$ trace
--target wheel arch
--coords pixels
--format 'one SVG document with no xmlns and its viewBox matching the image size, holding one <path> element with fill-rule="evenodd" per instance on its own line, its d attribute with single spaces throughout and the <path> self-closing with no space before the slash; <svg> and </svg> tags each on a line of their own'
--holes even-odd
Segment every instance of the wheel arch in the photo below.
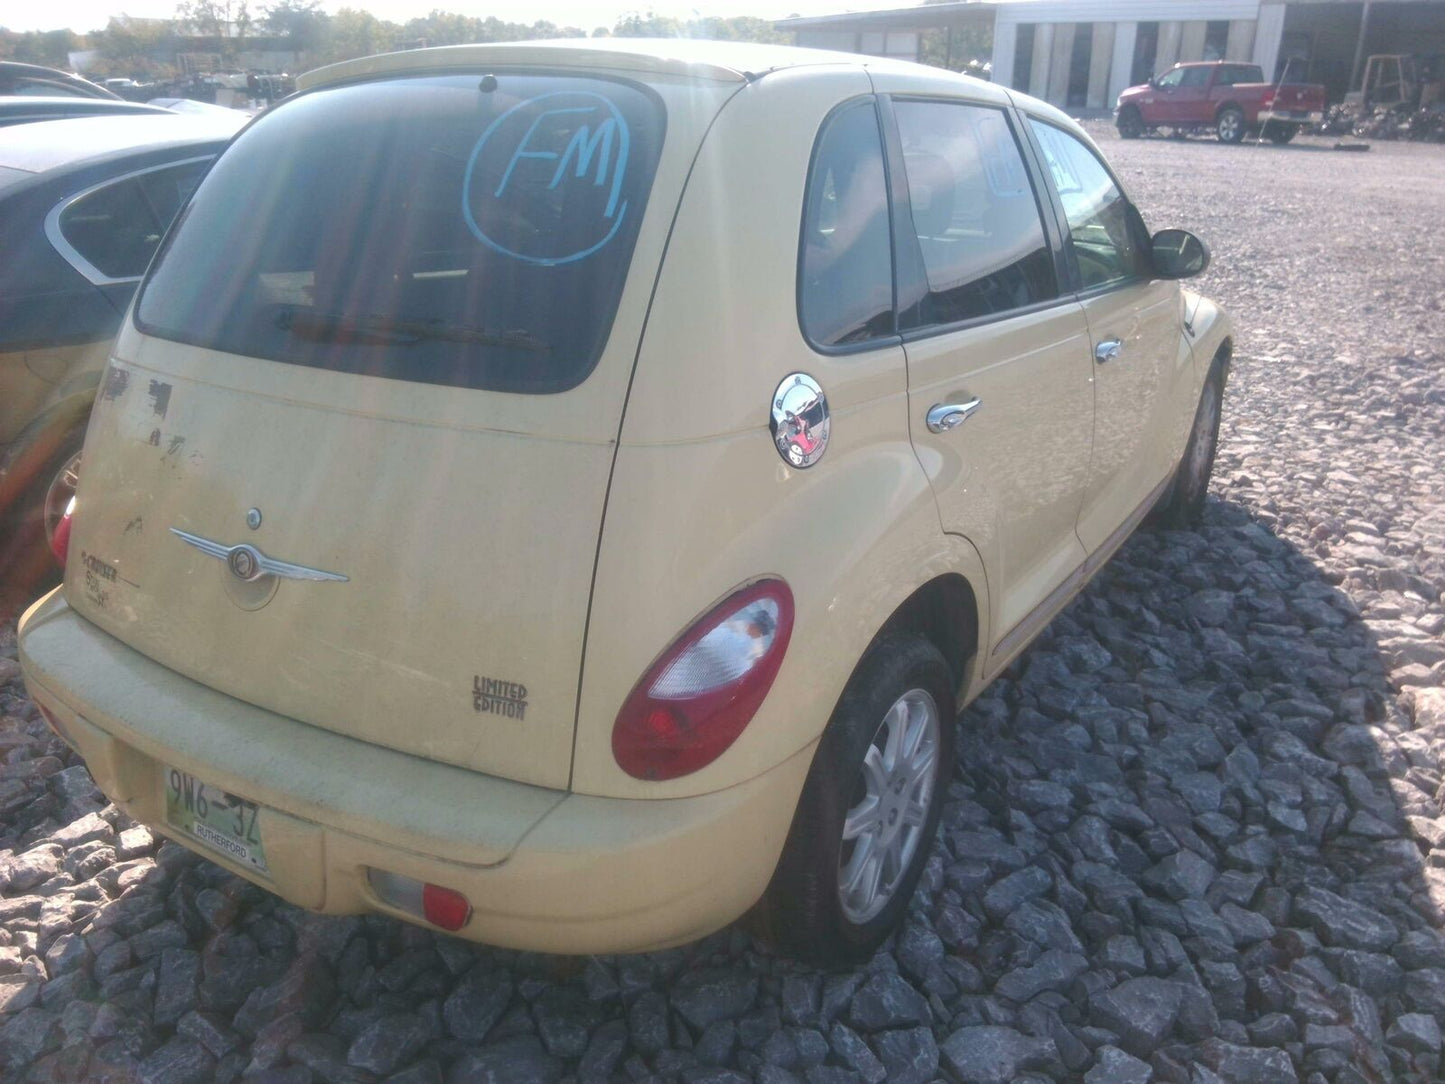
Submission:
<svg viewBox="0 0 1445 1084">
<path fill-rule="evenodd" d="M 1248 118 L 1247 113 L 1239 102 L 1229 99 L 1221 103 L 1216 109 L 1214 115 L 1214 120 L 1216 124 L 1225 111 L 1232 108 L 1240 112 L 1248 124 Z"/>
<path fill-rule="evenodd" d="M 4 513 L 30 489 L 42 469 L 47 465 L 71 434 L 86 425 L 95 397 L 95 387 L 82 385 L 69 395 L 52 403 L 25 427 L 13 442 L 0 453 L 0 515 Z"/>
<path fill-rule="evenodd" d="M 1211 368 L 1216 366 L 1220 369 L 1222 377 L 1227 380 L 1231 367 L 1234 347 L 1232 336 L 1226 335 L 1215 351 L 1211 361 Z"/>
<path fill-rule="evenodd" d="M 939 649 L 951 672 L 956 693 L 968 687 L 978 650 L 980 630 L 978 594 L 967 578 L 959 572 L 950 572 L 937 576 L 921 585 L 898 606 L 880 629 L 868 651 L 886 637 L 912 633 L 921 635 Z"/>
</svg>

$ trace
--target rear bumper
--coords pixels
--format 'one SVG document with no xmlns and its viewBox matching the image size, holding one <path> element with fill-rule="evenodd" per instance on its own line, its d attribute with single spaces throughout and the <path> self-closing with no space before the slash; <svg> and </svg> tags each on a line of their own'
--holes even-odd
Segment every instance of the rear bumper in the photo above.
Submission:
<svg viewBox="0 0 1445 1084">
<path fill-rule="evenodd" d="M 330 913 L 382 912 L 418 921 L 380 901 L 366 881 L 369 867 L 456 889 L 471 901 L 474 914 L 460 936 L 514 948 L 573 953 L 636 951 L 691 941 L 735 920 L 761 895 L 777 862 L 812 756 L 812 745 L 750 782 L 692 799 L 642 800 L 595 798 L 521 784 L 375 746 L 287 719 L 192 682 L 125 646 L 69 609 L 58 589 L 30 609 L 20 623 L 20 659 L 29 693 L 86 762 L 99 787 L 132 817 L 302 907 Z M 166 823 L 162 776 L 169 765 L 258 803 L 270 878 L 244 868 Z"/>
<path fill-rule="evenodd" d="M 1262 110 L 1258 115 L 1258 122 L 1263 123 L 1272 121 L 1314 125 L 1322 123 L 1324 118 L 1322 111 L 1293 110 Z"/>
</svg>

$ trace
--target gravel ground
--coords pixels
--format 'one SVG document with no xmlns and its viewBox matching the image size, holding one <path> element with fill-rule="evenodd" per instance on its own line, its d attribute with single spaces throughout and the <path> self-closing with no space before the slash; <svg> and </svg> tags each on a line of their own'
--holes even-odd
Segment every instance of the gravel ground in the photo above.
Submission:
<svg viewBox="0 0 1445 1084">
<path fill-rule="evenodd" d="M 1151 224 L 1193 227 L 1212 243 L 1216 261 L 1201 286 L 1231 309 L 1240 329 L 1212 500 L 1201 532 L 1140 534 L 1014 668 L 967 712 L 942 833 L 903 931 L 864 969 L 824 974 L 775 958 L 737 927 L 688 948 L 640 957 L 568 959 L 482 949 L 383 919 L 311 917 L 134 826 L 95 793 L 85 770 L 41 725 L 15 677 L 13 626 L 0 636 L 0 1075 L 12 1080 L 281 1081 L 808 1081 L 1358 1081 L 1439 1079 L 1445 993 L 1445 820 L 1441 815 L 1445 717 L 1445 378 L 1441 369 L 1445 149 L 1384 144 L 1353 156 L 1308 139 L 1286 149 L 1157 140 L 1125 144 L 1096 128 Z"/>
</svg>

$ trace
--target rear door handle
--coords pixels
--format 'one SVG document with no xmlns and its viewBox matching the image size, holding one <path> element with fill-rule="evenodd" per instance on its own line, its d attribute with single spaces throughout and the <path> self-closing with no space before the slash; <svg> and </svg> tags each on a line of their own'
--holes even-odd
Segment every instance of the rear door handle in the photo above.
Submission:
<svg viewBox="0 0 1445 1084">
<path fill-rule="evenodd" d="M 1095 347 L 1094 354 L 1097 364 L 1103 364 L 1117 359 L 1122 355 L 1123 345 L 1121 340 L 1115 338 L 1100 341 Z"/>
<path fill-rule="evenodd" d="M 928 412 L 926 418 L 927 428 L 934 433 L 941 433 L 954 429 L 970 417 L 981 405 L 981 399 L 976 397 L 963 402 L 947 404 L 936 404 Z"/>
</svg>

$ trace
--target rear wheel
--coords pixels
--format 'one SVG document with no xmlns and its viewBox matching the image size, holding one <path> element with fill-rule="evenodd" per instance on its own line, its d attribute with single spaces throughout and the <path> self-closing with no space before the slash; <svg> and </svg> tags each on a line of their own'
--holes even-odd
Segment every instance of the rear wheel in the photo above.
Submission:
<svg viewBox="0 0 1445 1084">
<path fill-rule="evenodd" d="M 867 960 L 901 919 L 922 872 L 935 833 L 952 764 L 955 715 L 952 676 L 937 648 L 920 636 L 883 639 L 869 651 L 850 680 L 817 749 L 777 870 L 752 919 L 759 933 L 788 955 L 816 964 L 842 966 Z"/>
<path fill-rule="evenodd" d="M 1239 108 L 1231 106 L 1221 110 L 1216 119 L 1216 133 L 1219 140 L 1224 143 L 1239 143 L 1244 138 L 1246 125 L 1244 114 Z"/>
<path fill-rule="evenodd" d="M 1158 521 L 1168 528 L 1187 528 L 1198 524 L 1202 515 L 1217 448 L 1222 409 L 1224 379 L 1223 368 L 1216 362 L 1205 384 L 1185 450 L 1167 496 L 1158 511 Z"/>
<path fill-rule="evenodd" d="M 1270 122 L 1265 126 L 1263 135 L 1276 145 L 1288 144 L 1298 133 L 1299 129 L 1298 125 Z"/>
<path fill-rule="evenodd" d="M 1116 123 L 1117 130 L 1122 139 L 1136 139 L 1142 136 L 1144 132 L 1144 126 L 1141 113 L 1136 106 L 1127 106 L 1120 110 Z"/>
</svg>

